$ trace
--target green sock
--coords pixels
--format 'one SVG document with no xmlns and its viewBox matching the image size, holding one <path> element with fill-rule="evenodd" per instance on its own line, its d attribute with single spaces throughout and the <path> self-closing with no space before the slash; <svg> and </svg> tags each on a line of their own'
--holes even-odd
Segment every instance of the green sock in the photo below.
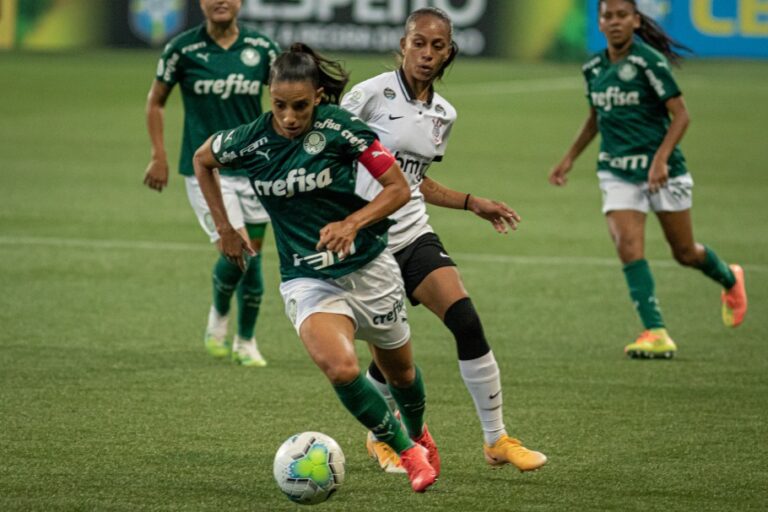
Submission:
<svg viewBox="0 0 768 512">
<path fill-rule="evenodd" d="M 420 370 L 417 366 L 415 370 L 416 376 L 414 381 L 408 388 L 398 388 L 390 385 L 389 388 L 401 413 L 402 419 L 406 427 L 411 438 L 415 439 L 421 436 L 423 430 L 425 405 L 426 400 L 424 385 Z"/>
<path fill-rule="evenodd" d="M 238 265 L 227 260 L 224 256 L 220 255 L 213 268 L 213 304 L 217 311 L 222 315 L 229 314 L 231 298 L 243 274 Z"/>
<path fill-rule="evenodd" d="M 646 330 L 647 329 L 664 328 L 664 324 L 655 294 L 655 287 L 653 277 L 648 262 L 644 259 L 640 259 L 624 265 L 623 269 L 630 293 L 631 298 Z"/>
<path fill-rule="evenodd" d="M 735 285 L 736 281 L 735 277 L 726 262 L 720 259 L 715 252 L 708 247 L 704 246 L 706 256 L 702 265 L 699 269 L 707 276 L 719 283 L 726 289 L 729 289 Z"/>
<path fill-rule="evenodd" d="M 240 338 L 246 340 L 251 339 L 254 335 L 255 326 L 258 315 L 264 288 L 263 283 L 261 267 L 261 253 L 249 259 L 245 272 L 243 275 L 237 288 L 238 312 L 238 334 Z"/>
<path fill-rule="evenodd" d="M 340 385 L 334 385 L 334 389 L 343 404 L 355 418 L 367 428 L 373 432 L 377 439 L 387 444 L 399 453 L 413 446 L 413 442 L 407 436 L 401 427 L 399 422 L 391 412 L 380 392 L 366 379 L 364 375 L 360 374 L 351 382 Z"/>
</svg>

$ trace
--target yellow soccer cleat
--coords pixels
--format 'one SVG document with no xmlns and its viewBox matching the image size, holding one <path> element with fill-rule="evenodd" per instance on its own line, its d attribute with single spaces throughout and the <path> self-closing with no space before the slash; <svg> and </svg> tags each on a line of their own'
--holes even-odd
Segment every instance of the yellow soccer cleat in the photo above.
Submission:
<svg viewBox="0 0 768 512">
<path fill-rule="evenodd" d="M 723 323 L 729 327 L 738 327 L 743 321 L 747 311 L 747 298 L 743 268 L 739 265 L 733 263 L 730 268 L 736 279 L 736 283 L 730 290 L 723 290 L 721 294 Z"/>
<path fill-rule="evenodd" d="M 231 357 L 234 362 L 246 367 L 265 367 L 267 362 L 259 351 L 255 338 L 245 340 L 236 335 L 233 343 Z"/>
<path fill-rule="evenodd" d="M 542 453 L 525 448 L 520 441 L 505 434 L 491 446 L 485 443 L 483 449 L 486 461 L 492 466 L 499 467 L 510 463 L 522 472 L 527 471 L 537 470 L 547 463 L 547 457 Z"/>
<path fill-rule="evenodd" d="M 377 461 L 382 470 L 388 473 L 406 473 L 406 469 L 402 466 L 399 455 L 387 444 L 376 439 L 372 432 L 369 431 L 366 440 L 366 447 L 370 457 Z"/>
<path fill-rule="evenodd" d="M 669 336 L 665 328 L 661 328 L 643 331 L 635 341 L 624 348 L 625 354 L 631 358 L 639 358 L 652 359 L 656 358 L 671 359 L 675 354 L 677 347 L 675 343 Z"/>
</svg>

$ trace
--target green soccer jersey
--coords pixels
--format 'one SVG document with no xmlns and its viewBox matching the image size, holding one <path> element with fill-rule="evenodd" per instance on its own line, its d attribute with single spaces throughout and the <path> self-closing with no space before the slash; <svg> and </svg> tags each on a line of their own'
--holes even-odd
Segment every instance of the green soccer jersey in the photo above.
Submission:
<svg viewBox="0 0 768 512">
<path fill-rule="evenodd" d="M 158 63 L 156 79 L 171 87 L 178 83 L 181 89 L 184 107 L 184 127 L 179 165 L 179 172 L 184 175 L 193 175 L 192 157 L 199 146 L 214 132 L 253 121 L 262 113 L 261 102 L 262 86 L 266 84 L 271 64 L 279 53 L 279 49 L 275 43 L 246 24 L 238 23 L 239 35 L 235 43 L 226 50 L 219 46 L 209 35 L 204 24 L 184 32 L 171 40 L 166 46 Z M 221 174 L 243 174 L 222 167 Z"/>
<path fill-rule="evenodd" d="M 636 40 L 627 56 L 616 63 L 611 62 L 606 51 L 600 52 L 582 67 L 587 86 L 587 98 L 597 114 L 598 128 L 602 138 L 597 167 L 599 171 L 608 171 L 623 179 L 637 183 L 647 181 L 648 172 L 655 153 L 666 135 L 670 124 L 670 118 L 665 105 L 666 101 L 681 94 L 664 56 L 643 42 Z M 670 177 L 686 174 L 685 158 L 677 146 L 668 160 Z"/>
<path fill-rule="evenodd" d="M 355 193 L 357 159 L 378 137 L 365 123 L 348 112 L 334 105 L 320 105 L 315 109 L 311 131 L 293 140 L 283 137 L 273 129 L 273 113 L 267 112 L 252 123 L 216 133 L 212 142 L 213 154 L 219 163 L 242 169 L 247 172 L 253 187 L 270 216 L 279 253 L 282 281 L 301 277 L 336 278 L 357 270 L 380 254 L 387 245 L 386 234 L 393 221 L 383 219 L 359 231 L 349 255 L 341 260 L 336 253 L 315 250 L 320 229 L 330 222 L 342 220 L 368 203 Z"/>
</svg>

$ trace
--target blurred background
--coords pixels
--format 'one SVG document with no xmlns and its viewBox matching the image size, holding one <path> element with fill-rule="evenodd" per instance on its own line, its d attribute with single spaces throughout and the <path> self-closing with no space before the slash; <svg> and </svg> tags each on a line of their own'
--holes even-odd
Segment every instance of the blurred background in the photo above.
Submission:
<svg viewBox="0 0 768 512">
<path fill-rule="evenodd" d="M 456 36 L 464 55 L 531 59 L 548 58 L 565 59 L 580 58 L 601 47 L 603 40 L 597 29 L 597 10 L 593 0 L 302 0 L 243 0 L 242 19 L 253 21 L 266 33 L 284 45 L 300 40 L 318 48 L 341 52 L 387 53 L 396 47 L 402 31 L 402 24 L 409 12 L 425 5 L 439 6 L 450 14 L 456 25 Z M 203 20 L 196 0 L 0 0 L 0 48 L 46 50 L 104 47 L 160 47 L 173 35 Z M 661 23 L 672 36 L 690 46 L 698 57 L 727 57 L 768 58 L 768 0 L 638 0 L 640 9 Z"/>
</svg>

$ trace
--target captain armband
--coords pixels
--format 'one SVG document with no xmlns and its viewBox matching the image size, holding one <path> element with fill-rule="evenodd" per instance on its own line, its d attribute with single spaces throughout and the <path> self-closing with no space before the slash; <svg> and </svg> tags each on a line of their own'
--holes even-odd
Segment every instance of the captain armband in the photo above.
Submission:
<svg viewBox="0 0 768 512">
<path fill-rule="evenodd" d="M 379 140 L 375 140 L 363 154 L 359 157 L 359 161 L 368 171 L 374 178 L 378 178 L 386 172 L 396 161 L 395 157 L 381 144 Z"/>
</svg>

